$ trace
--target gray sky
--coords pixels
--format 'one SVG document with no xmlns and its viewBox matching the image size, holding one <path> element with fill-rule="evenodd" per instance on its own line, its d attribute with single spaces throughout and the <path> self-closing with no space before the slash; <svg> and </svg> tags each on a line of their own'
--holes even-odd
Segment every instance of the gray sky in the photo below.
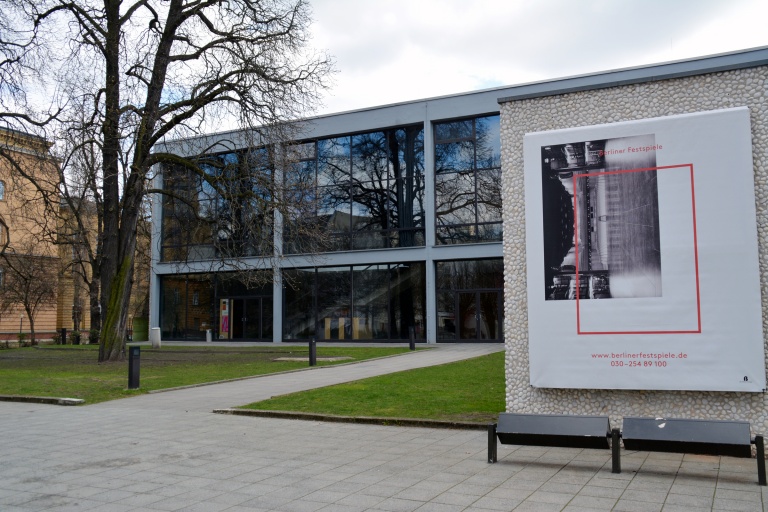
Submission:
<svg viewBox="0 0 768 512">
<path fill-rule="evenodd" d="M 317 113 L 329 113 L 474 90 L 688 58 L 768 45 L 768 0 L 310 0 L 314 15 L 313 46 L 328 51 L 336 60 L 335 84 L 325 99 L 325 106 Z"/>
</svg>

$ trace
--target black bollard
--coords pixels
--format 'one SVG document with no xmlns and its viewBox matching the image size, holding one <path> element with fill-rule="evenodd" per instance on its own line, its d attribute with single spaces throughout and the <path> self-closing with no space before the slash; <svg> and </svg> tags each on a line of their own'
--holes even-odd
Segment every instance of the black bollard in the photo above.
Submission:
<svg viewBox="0 0 768 512">
<path fill-rule="evenodd" d="M 140 346 L 129 346 L 129 368 L 128 389 L 138 389 L 140 380 Z"/>
<path fill-rule="evenodd" d="M 415 351 L 415 336 L 414 327 L 412 326 L 410 327 L 409 328 L 409 347 L 411 351 Z"/>
<path fill-rule="evenodd" d="M 497 423 L 493 423 L 487 425 L 488 443 L 488 463 L 497 463 Z"/>
<path fill-rule="evenodd" d="M 316 358 L 317 360 L 316 349 L 316 341 L 314 338 L 309 341 L 309 366 L 316 366 L 317 363 Z"/>
<path fill-rule="evenodd" d="M 65 328 L 61 328 L 60 333 L 60 344 L 62 345 L 66 345 L 67 337 L 67 329 Z"/>
<path fill-rule="evenodd" d="M 617 474 L 621 473 L 620 446 L 621 431 L 617 428 L 615 428 L 610 431 L 612 454 L 612 472 Z"/>
</svg>

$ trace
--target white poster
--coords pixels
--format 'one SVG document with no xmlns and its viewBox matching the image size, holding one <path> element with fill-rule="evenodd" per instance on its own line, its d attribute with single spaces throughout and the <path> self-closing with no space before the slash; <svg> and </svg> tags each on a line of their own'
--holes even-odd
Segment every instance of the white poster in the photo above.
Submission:
<svg viewBox="0 0 768 512">
<path fill-rule="evenodd" d="M 596 126 L 526 134 L 524 143 L 529 323 L 530 381 L 534 387 L 559 388 L 744 391 L 764 391 L 766 379 L 761 316 L 756 219 L 749 110 L 740 108 Z"/>
</svg>

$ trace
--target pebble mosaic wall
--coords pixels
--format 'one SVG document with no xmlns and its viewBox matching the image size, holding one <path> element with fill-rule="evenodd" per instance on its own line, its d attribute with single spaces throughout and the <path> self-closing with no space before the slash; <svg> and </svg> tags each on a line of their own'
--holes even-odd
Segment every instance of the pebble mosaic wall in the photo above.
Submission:
<svg viewBox="0 0 768 512">
<path fill-rule="evenodd" d="M 749 421 L 754 432 L 768 433 L 768 394 L 762 393 L 541 389 L 531 387 L 529 382 L 523 155 L 523 137 L 525 133 L 641 119 L 743 106 L 750 108 L 752 135 L 764 334 L 768 331 L 768 66 L 624 86 L 507 102 L 501 105 L 502 182 L 504 231 L 506 372 L 506 405 L 508 413 L 597 414 L 610 416 L 612 426 L 620 427 L 623 416 L 665 416 L 685 418 L 728 419 Z"/>
</svg>

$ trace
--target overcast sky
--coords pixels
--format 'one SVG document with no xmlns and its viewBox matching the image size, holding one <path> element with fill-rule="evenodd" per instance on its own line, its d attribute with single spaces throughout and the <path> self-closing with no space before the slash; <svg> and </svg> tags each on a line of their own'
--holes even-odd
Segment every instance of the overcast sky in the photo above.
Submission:
<svg viewBox="0 0 768 512">
<path fill-rule="evenodd" d="M 328 113 L 488 88 L 688 58 L 768 45 L 768 0 L 351 0 L 310 0 L 313 12 L 313 46 L 328 51 L 336 60 L 335 84 L 327 96 L 319 113 Z"/>
</svg>

